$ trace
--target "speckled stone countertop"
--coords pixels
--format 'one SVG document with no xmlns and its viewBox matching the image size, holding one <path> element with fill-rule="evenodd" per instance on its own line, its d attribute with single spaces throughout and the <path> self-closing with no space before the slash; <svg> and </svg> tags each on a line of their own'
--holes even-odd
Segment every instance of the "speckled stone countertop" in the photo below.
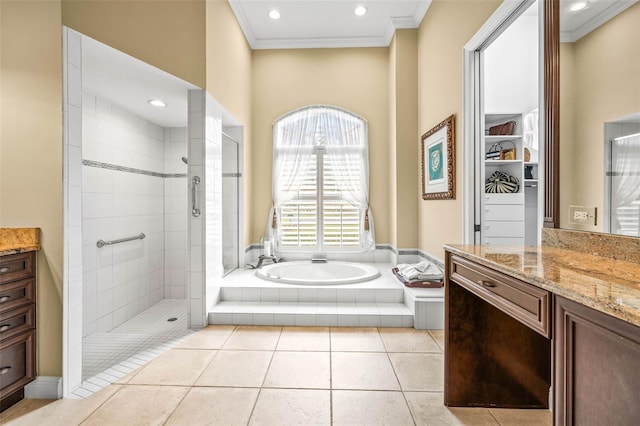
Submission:
<svg viewBox="0 0 640 426">
<path fill-rule="evenodd" d="M 471 245 L 444 245 L 445 250 L 511 276 L 632 324 L 640 327 L 640 268 L 639 264 L 588 254 L 556 247 L 542 246 L 493 246 Z"/>
<path fill-rule="evenodd" d="M 0 256 L 5 255 L 37 250 L 40 250 L 40 228 L 0 228 Z"/>
</svg>

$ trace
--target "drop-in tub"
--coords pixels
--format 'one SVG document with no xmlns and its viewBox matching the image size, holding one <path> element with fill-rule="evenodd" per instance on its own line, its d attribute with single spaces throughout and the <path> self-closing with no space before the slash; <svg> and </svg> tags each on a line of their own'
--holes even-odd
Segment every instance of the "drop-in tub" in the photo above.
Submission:
<svg viewBox="0 0 640 426">
<path fill-rule="evenodd" d="M 330 261 L 317 263 L 309 261 L 294 261 L 290 262 L 283 262 L 264 266 L 256 271 L 256 275 L 260 278 L 266 280 L 280 283 L 310 285 L 335 285 L 357 283 L 372 280 L 380 276 L 379 270 L 373 266 L 357 263 L 337 261 Z"/>
</svg>

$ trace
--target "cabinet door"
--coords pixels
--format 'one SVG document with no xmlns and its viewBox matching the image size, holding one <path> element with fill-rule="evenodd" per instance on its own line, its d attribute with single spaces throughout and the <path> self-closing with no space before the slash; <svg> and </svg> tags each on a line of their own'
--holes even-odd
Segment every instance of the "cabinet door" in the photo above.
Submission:
<svg viewBox="0 0 640 426">
<path fill-rule="evenodd" d="M 639 402 L 640 388 L 640 328 L 563 298 L 556 295 L 555 300 L 554 332 L 555 372 L 555 425 L 637 425 L 640 419 L 640 406 Z"/>
</svg>

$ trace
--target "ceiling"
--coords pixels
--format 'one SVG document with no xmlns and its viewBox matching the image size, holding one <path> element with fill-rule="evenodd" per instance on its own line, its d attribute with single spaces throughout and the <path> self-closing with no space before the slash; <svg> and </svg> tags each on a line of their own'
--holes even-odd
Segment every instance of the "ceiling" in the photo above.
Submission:
<svg viewBox="0 0 640 426">
<path fill-rule="evenodd" d="M 357 47 L 373 47 L 388 46 L 396 29 L 418 28 L 432 0 L 362 0 L 358 1 L 344 0 L 299 0 L 295 1 L 261 0 L 230 0 L 229 2 L 242 29 L 252 49 L 318 48 Z M 355 16 L 354 9 L 361 5 L 367 7 L 367 13 L 363 16 Z M 273 8 L 281 13 L 280 19 L 274 20 L 269 17 L 269 13 Z"/>
<path fill-rule="evenodd" d="M 575 42 L 629 7 L 638 2 L 638 0 L 587 0 L 588 7 L 576 12 L 571 12 L 569 8 L 580 0 L 560 0 L 560 36 L 561 42 Z"/>
<path fill-rule="evenodd" d="M 82 79 L 83 91 L 90 93 L 121 107 L 145 119 L 163 127 L 186 127 L 188 122 L 188 91 L 197 87 L 181 79 L 86 36 L 82 35 Z M 167 105 L 163 108 L 153 107 L 146 101 L 150 99 L 162 99 Z"/>
</svg>

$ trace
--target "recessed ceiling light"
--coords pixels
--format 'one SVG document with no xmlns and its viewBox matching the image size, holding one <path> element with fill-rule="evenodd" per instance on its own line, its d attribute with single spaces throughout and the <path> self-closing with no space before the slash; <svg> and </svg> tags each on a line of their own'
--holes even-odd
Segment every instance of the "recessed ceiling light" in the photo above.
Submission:
<svg viewBox="0 0 640 426">
<path fill-rule="evenodd" d="M 589 3 L 584 1 L 580 1 L 580 2 L 575 3 L 570 7 L 570 11 L 575 12 L 585 9 L 589 4 Z"/>
<path fill-rule="evenodd" d="M 166 103 L 163 101 L 159 99 L 151 99 L 147 101 L 152 106 L 161 108 L 166 106 Z"/>
<path fill-rule="evenodd" d="M 361 5 L 362 6 L 357 6 L 354 10 L 355 15 L 360 16 L 362 16 L 366 14 L 367 13 L 367 9 L 366 7 Z"/>
<path fill-rule="evenodd" d="M 274 20 L 278 20 L 281 16 L 280 12 L 277 10 L 274 9 L 269 12 L 269 17 Z"/>
</svg>

